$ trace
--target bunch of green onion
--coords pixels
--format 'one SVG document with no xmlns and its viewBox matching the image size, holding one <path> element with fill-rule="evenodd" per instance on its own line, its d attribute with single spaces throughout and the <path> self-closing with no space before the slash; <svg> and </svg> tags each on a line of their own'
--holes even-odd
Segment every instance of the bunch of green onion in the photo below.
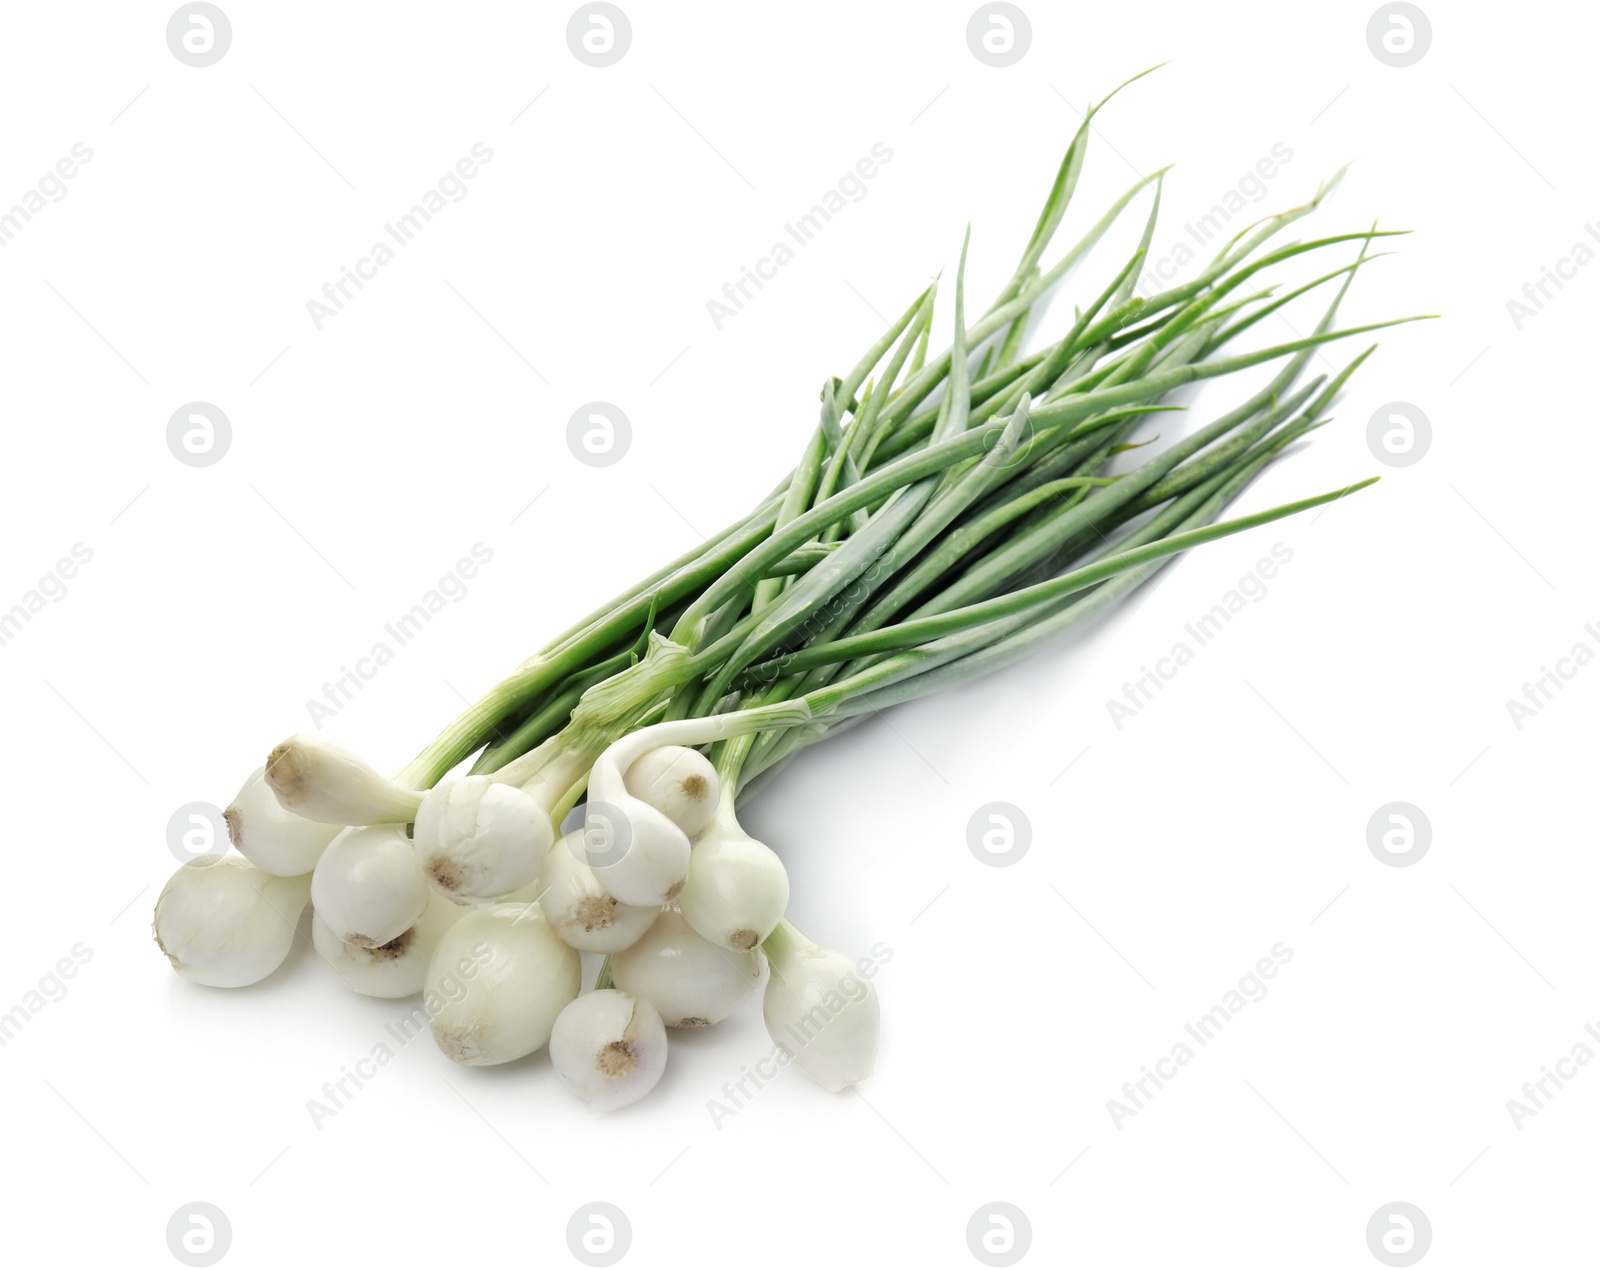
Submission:
<svg viewBox="0 0 1600 1270">
<path fill-rule="evenodd" d="M 1268 246 L 1324 197 L 1244 229 L 1194 279 L 1147 298 L 1132 290 L 1155 231 L 1164 172 L 1136 183 L 1048 269 L 1043 264 L 1075 189 L 1099 103 L 1086 112 L 1011 279 L 969 325 L 964 242 L 954 280 L 951 346 L 933 354 L 936 282 L 919 295 L 848 372 L 823 384 L 819 420 L 790 475 L 745 517 L 569 628 L 466 710 L 392 776 L 313 734 L 286 740 L 246 782 L 226 814 L 237 857 L 206 856 L 177 870 L 156 905 L 156 940 L 180 975 L 216 987 L 255 983 L 283 963 L 309 897 L 316 949 L 353 990 L 387 998 L 420 993 L 440 1049 L 462 1064 L 511 1062 L 547 1045 L 565 1082 L 598 1109 L 620 1106 L 648 1092 L 665 1066 L 667 1028 L 716 1024 L 752 995 L 767 964 L 764 1010 L 772 1037 L 801 1069 L 834 1090 L 871 1073 L 878 1033 L 878 1000 L 851 958 L 812 942 L 787 919 L 788 880 L 777 854 L 741 830 L 736 811 L 799 752 L 884 708 L 997 670 L 1105 612 L 1179 551 L 1345 497 L 1370 481 L 1228 520 L 1222 514 L 1266 465 L 1311 430 L 1370 348 L 1331 377 L 1299 381 L 1319 346 L 1392 323 L 1338 329 L 1335 312 L 1379 233 L 1374 230 Z M 1110 471 L 1141 421 L 1183 385 L 1281 361 L 1272 381 L 1212 422 L 1116 475 Z M 1022 351 L 1035 310 L 1132 203 L 1150 199 L 1139 245 L 1078 308 L 1068 331 L 1035 352 Z M 1237 337 L 1304 294 L 1326 286 L 1330 298 L 1313 334 L 1249 352 L 1229 352 Z M 1280 295 L 1263 282 L 1275 265 L 1345 246 L 1355 257 Z M 580 952 L 605 954 L 593 990 L 583 994 Z"/>
</svg>

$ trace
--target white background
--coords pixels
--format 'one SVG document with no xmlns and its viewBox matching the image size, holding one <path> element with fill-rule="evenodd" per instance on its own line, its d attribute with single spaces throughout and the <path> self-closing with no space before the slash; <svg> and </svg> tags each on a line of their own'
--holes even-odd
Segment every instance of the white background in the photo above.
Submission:
<svg viewBox="0 0 1600 1270">
<path fill-rule="evenodd" d="M 566 1220 L 597 1198 L 627 1212 L 634 1264 L 973 1264 L 964 1230 L 978 1205 L 1004 1199 L 1030 1216 L 1029 1264 L 1368 1266 L 1367 1219 L 1397 1199 L 1427 1213 L 1436 1265 L 1574 1264 L 1589 1257 L 1599 1076 L 1587 1068 L 1518 1129 L 1505 1105 L 1600 1021 L 1593 937 L 1592 713 L 1600 670 L 1587 668 L 1519 730 L 1505 706 L 1600 620 L 1590 564 L 1591 363 L 1600 267 L 1587 267 L 1518 331 L 1506 305 L 1600 218 L 1590 126 L 1596 21 L 1569 8 L 1428 5 L 1433 45 L 1411 68 L 1384 66 L 1367 47 L 1368 4 L 1026 5 L 1033 45 L 1013 68 L 982 66 L 964 42 L 971 4 L 627 4 L 633 45 L 610 69 L 583 66 L 566 46 L 566 6 L 226 4 L 233 44 L 210 68 L 185 67 L 166 48 L 164 5 L 14 6 L 0 63 L 0 206 L 16 201 L 80 141 L 94 157 L 0 252 L 6 469 L 0 607 L 10 607 L 80 541 L 94 558 L 1 652 L 13 903 L 1 933 L 0 1012 L 81 942 L 93 958 L 2 1050 L 7 1250 L 23 1262 L 169 1265 L 167 1219 L 191 1200 L 219 1205 L 233 1225 L 228 1265 L 355 1264 L 462 1256 L 567 1265 Z M 1187 556 L 1095 631 L 977 686 L 894 712 L 798 762 L 746 819 L 789 863 L 796 921 L 854 955 L 887 944 L 879 1070 L 859 1095 L 828 1096 L 791 1070 L 717 1128 L 706 1103 L 770 1047 L 757 1010 L 675 1043 L 667 1076 L 646 1104 L 601 1121 L 563 1093 L 543 1054 L 501 1070 L 456 1069 L 419 1039 L 319 1129 L 305 1108 L 408 1007 L 348 996 L 305 944 L 261 987 L 228 994 L 178 981 L 148 938 L 173 810 L 195 800 L 222 805 L 275 741 L 308 725 L 306 705 L 477 542 L 495 553 L 469 589 L 328 725 L 380 766 L 399 766 L 469 698 L 590 607 L 739 515 L 788 469 L 814 421 L 816 395 L 955 254 L 971 220 L 970 296 L 984 301 L 1007 276 L 1086 101 L 1168 57 L 1102 114 L 1062 250 L 1138 175 L 1171 161 L 1158 253 L 1281 141 L 1294 152 L 1252 215 L 1294 205 L 1348 159 L 1356 166 L 1302 236 L 1382 226 L 1418 230 L 1357 280 L 1347 321 L 1439 312 L 1444 319 L 1386 332 L 1324 430 L 1245 494 L 1242 510 L 1386 473 L 1357 499 Z M 894 157 L 837 219 L 721 331 L 705 304 L 879 141 Z M 495 155 L 454 203 L 320 331 L 305 305 L 479 141 Z M 1294 951 L 1269 991 L 1120 1129 L 1106 1106 L 1280 940 Z M 1279 541 L 1294 557 L 1253 604 L 1119 731 L 1105 706 Z M 566 419 L 596 398 L 625 410 L 635 439 L 615 467 L 585 468 L 566 448 Z M 180 465 L 164 441 L 168 416 L 196 399 L 226 411 L 234 439 L 214 467 Z M 1434 426 L 1423 460 L 1391 471 L 1367 449 L 1367 419 L 1387 401 L 1413 402 Z M 986 868 L 965 843 L 972 811 L 1000 799 L 1026 812 L 1033 846 L 1013 868 Z M 1388 868 L 1367 849 L 1367 820 L 1395 799 L 1424 809 L 1433 847 L 1414 867 Z M 1119 237 L 1069 281 L 1043 329 L 1051 339 L 1124 258 L 1144 203 Z M 1197 425 L 1243 396 L 1228 382 L 1150 432 Z"/>
</svg>

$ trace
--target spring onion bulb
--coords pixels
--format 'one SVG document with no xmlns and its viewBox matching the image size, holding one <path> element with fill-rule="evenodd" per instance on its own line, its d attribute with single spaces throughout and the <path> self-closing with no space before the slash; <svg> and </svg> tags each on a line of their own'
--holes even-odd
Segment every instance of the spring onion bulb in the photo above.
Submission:
<svg viewBox="0 0 1600 1270">
<path fill-rule="evenodd" d="M 544 914 L 562 940 L 580 952 L 616 953 L 632 945 L 653 925 L 660 911 L 659 906 L 638 906 L 623 904 L 602 887 L 587 863 L 581 856 L 583 835 L 581 829 L 558 840 L 548 852 L 543 863 L 537 900 Z"/>
<path fill-rule="evenodd" d="M 614 788 L 608 781 L 598 790 L 592 781 L 582 834 L 586 858 L 598 882 L 621 901 L 638 906 L 660 906 L 676 898 L 687 876 L 690 853 L 690 840 L 665 814 L 621 789 L 620 775 Z"/>
<path fill-rule="evenodd" d="M 284 809 L 310 820 L 337 825 L 407 824 L 413 820 L 423 796 L 389 781 L 353 752 L 315 734 L 298 734 L 274 747 L 265 765 L 265 779 Z"/>
<path fill-rule="evenodd" d="M 681 891 L 688 874 L 691 842 L 667 814 L 628 791 L 624 774 L 641 758 L 662 746 L 696 745 L 759 731 L 766 727 L 807 722 L 810 716 L 809 706 L 780 704 L 765 708 L 692 719 L 664 722 L 637 729 L 612 743 L 596 758 L 590 771 L 583 840 L 589 864 L 602 886 L 622 902 L 644 906 L 671 903 Z"/>
<path fill-rule="evenodd" d="M 769 847 L 746 834 L 736 818 L 731 790 L 710 826 L 702 833 L 692 851 L 687 879 L 677 901 L 683 917 L 710 943 L 737 951 L 749 951 L 767 937 L 783 918 L 789 900 L 789 882 L 783 863 Z"/>
<path fill-rule="evenodd" d="M 275 876 L 236 856 L 209 855 L 199 857 L 175 871 L 162 891 L 156 905 L 153 926 L 155 941 L 179 976 L 212 987 L 241 987 L 263 980 L 283 963 L 294 941 L 296 927 L 309 892 L 310 876 L 290 878 Z"/>
<path fill-rule="evenodd" d="M 352 826 L 337 836 L 320 858 L 312 875 L 311 898 L 315 910 L 339 940 L 362 947 L 381 947 L 400 936 L 420 919 L 431 894 L 403 825 Z"/>
<path fill-rule="evenodd" d="M 609 1112 L 637 1101 L 655 1087 L 665 1069 L 668 1045 L 665 1026 L 659 1013 L 648 1001 L 617 989 L 599 989 L 578 997 L 565 1007 L 555 1021 L 548 1044 L 552 1062 L 567 1087 L 597 1112 Z"/>
<path fill-rule="evenodd" d="M 284 810 L 265 780 L 263 768 L 258 768 L 247 780 L 224 812 L 230 842 L 248 861 L 267 872 L 281 877 L 296 877 L 309 874 L 328 845 L 341 830 L 340 826 L 319 823 Z"/>
<path fill-rule="evenodd" d="M 687 1028 L 713 1025 L 730 1016 L 754 992 L 760 977 L 761 957 L 755 949 L 741 953 L 714 946 L 699 935 L 675 909 L 663 910 L 649 930 L 630 947 L 612 957 L 612 975 L 615 986 L 651 1002 L 669 1027 Z"/>
<path fill-rule="evenodd" d="M 665 745 L 651 750 L 633 762 L 624 773 L 624 785 L 629 793 L 665 814 L 683 833 L 692 838 L 702 832 L 716 814 L 720 790 L 718 776 L 710 761 L 697 751 L 683 746 Z"/>
<path fill-rule="evenodd" d="M 536 883 L 540 865 L 554 837 L 548 811 L 517 786 L 497 782 L 487 775 L 472 775 L 434 787 L 422 799 L 414 822 L 414 843 L 421 867 L 430 884 L 443 894 L 463 899 L 495 900 Z"/>
<path fill-rule="evenodd" d="M 841 952 L 818 945 L 785 920 L 763 943 L 772 970 L 763 998 L 763 1017 L 772 1040 L 789 1052 L 797 1066 L 824 1088 L 835 1093 L 870 1076 L 875 1065 L 880 1018 L 877 994 L 853 961 Z"/>
<path fill-rule="evenodd" d="M 578 952 L 562 942 L 535 903 L 506 903 L 471 910 L 446 931 L 435 949 L 422 985 L 426 1002 L 430 1003 L 432 1034 L 441 1051 L 458 1064 L 473 1066 L 505 1063 L 534 1052 L 547 1042 L 559 1013 L 580 993 L 581 965 Z"/>
<path fill-rule="evenodd" d="M 313 912 L 312 931 L 314 947 L 343 983 L 354 991 L 375 998 L 399 998 L 420 992 L 431 956 L 446 930 L 471 910 L 438 894 L 431 894 L 422 916 L 397 938 L 377 947 L 355 945 L 339 939 L 318 913 Z"/>
</svg>

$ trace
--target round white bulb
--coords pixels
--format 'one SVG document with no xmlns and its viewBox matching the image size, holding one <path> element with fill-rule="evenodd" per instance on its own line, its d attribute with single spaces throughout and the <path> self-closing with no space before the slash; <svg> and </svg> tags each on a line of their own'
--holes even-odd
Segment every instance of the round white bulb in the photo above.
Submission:
<svg viewBox="0 0 1600 1270">
<path fill-rule="evenodd" d="M 282 965 L 294 941 L 296 926 L 307 900 L 309 877 L 283 878 L 267 873 L 239 857 L 207 854 L 179 868 L 168 881 L 156 902 L 153 925 L 156 942 L 178 974 L 191 981 L 214 987 L 241 987 L 260 981 Z"/>
<path fill-rule="evenodd" d="M 554 837 L 549 817 L 537 801 L 517 787 L 480 775 L 442 783 L 424 795 L 413 828 L 416 851 L 424 874 L 436 890 L 458 899 L 497 900 L 536 882 L 540 864 Z"/>
<path fill-rule="evenodd" d="M 400 998 L 420 992 L 431 957 L 444 932 L 470 911 L 469 906 L 457 904 L 441 895 L 432 894 L 422 916 L 397 938 L 377 947 L 361 946 L 340 940 L 318 914 L 313 913 L 312 936 L 318 953 L 345 986 L 356 992 L 376 998 Z"/>
<path fill-rule="evenodd" d="M 562 942 L 534 903 L 504 903 L 473 910 L 454 923 L 438 942 L 424 979 L 424 1008 L 430 1018 L 433 1037 L 443 1053 L 462 1065 L 489 1065 L 513 1061 L 543 1047 L 561 1010 L 578 995 L 582 980 L 579 953 Z"/>
<path fill-rule="evenodd" d="M 692 926 L 711 943 L 738 951 L 750 950 L 767 937 L 783 917 L 789 900 L 789 882 L 783 864 L 770 848 L 745 834 L 729 809 L 703 833 L 692 851 L 686 883 L 678 898 L 679 909 Z"/>
<path fill-rule="evenodd" d="M 554 1025 L 548 1045 L 553 1064 L 567 1087 L 597 1112 L 611 1111 L 639 1100 L 655 1086 L 666 1066 L 668 1036 L 661 1016 L 648 1001 L 617 989 L 602 989 L 577 997 L 562 1010 Z"/>
<path fill-rule="evenodd" d="M 285 877 L 296 877 L 309 874 L 328 845 L 343 827 L 309 820 L 284 810 L 264 778 L 264 768 L 258 768 L 246 781 L 224 813 L 230 842 L 247 860 L 269 873 Z"/>
<path fill-rule="evenodd" d="M 696 750 L 676 745 L 656 747 L 633 762 L 623 775 L 626 791 L 665 814 L 688 836 L 695 837 L 710 823 L 716 812 L 720 794 L 720 782 L 714 766 Z"/>
<path fill-rule="evenodd" d="M 341 941 L 367 947 L 380 947 L 401 935 L 422 916 L 430 893 L 403 825 L 375 825 L 349 828 L 335 838 L 319 860 L 312 876 L 311 897 L 315 911 Z"/>
<path fill-rule="evenodd" d="M 842 953 L 810 941 L 787 921 L 778 926 L 764 945 L 772 969 L 763 1000 L 763 1016 L 771 1038 L 791 1055 L 795 1065 L 823 1087 L 835 1093 L 870 1076 L 875 1064 L 881 1015 L 876 993 L 855 962 Z"/>
<path fill-rule="evenodd" d="M 701 937 L 676 910 L 664 909 L 648 932 L 630 947 L 612 958 L 613 984 L 652 1003 L 669 1027 L 707 1027 L 728 1017 L 753 994 L 760 978 L 761 957 L 758 951 L 737 952 L 714 946 Z"/>
<path fill-rule="evenodd" d="M 556 842 L 545 856 L 537 898 L 543 912 L 561 938 L 572 947 L 586 953 L 616 953 L 632 945 L 652 926 L 661 909 L 658 905 L 640 906 L 625 904 L 604 889 L 589 866 L 577 853 L 582 850 L 582 832 L 577 830 Z"/>
</svg>

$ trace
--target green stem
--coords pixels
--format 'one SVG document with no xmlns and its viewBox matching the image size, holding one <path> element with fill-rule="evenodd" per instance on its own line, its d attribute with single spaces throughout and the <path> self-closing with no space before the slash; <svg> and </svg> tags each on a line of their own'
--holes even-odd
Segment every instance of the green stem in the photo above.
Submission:
<svg viewBox="0 0 1600 1270">
<path fill-rule="evenodd" d="M 1224 522 L 1176 534 L 1150 544 L 1110 555 L 1046 582 L 1009 592 L 998 598 L 827 643 L 811 645 L 771 661 L 750 666 L 745 676 L 750 683 L 768 683 L 777 677 L 870 654 L 907 649 L 1000 618 L 1011 617 L 1093 586 L 1122 572 L 1297 513 L 1338 500 L 1381 479 L 1374 476 L 1344 488 Z"/>
</svg>

